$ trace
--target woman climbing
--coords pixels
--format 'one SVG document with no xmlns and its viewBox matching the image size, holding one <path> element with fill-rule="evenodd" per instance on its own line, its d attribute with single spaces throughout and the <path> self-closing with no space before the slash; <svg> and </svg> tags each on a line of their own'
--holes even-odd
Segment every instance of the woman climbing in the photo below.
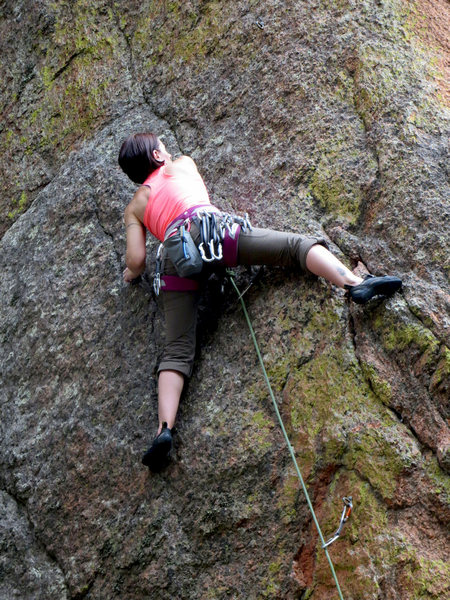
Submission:
<svg viewBox="0 0 450 600">
<path fill-rule="evenodd" d="M 192 158 L 183 156 L 173 161 L 161 140 L 154 133 L 138 133 L 127 138 L 121 146 L 119 157 L 119 165 L 132 181 L 140 186 L 125 211 L 126 240 L 126 267 L 123 276 L 125 282 L 130 282 L 139 277 L 145 269 L 146 251 L 145 239 L 147 229 L 165 245 L 158 257 L 157 294 L 161 288 L 166 329 L 166 337 L 162 359 L 158 368 L 158 409 L 159 425 L 156 437 L 141 461 L 153 471 L 160 471 L 167 463 L 167 458 L 172 446 L 172 432 L 185 379 L 191 376 L 194 361 L 199 281 L 217 265 L 227 266 L 246 265 L 273 265 L 296 268 L 324 278 L 339 287 L 347 289 L 350 299 L 362 305 L 375 296 L 390 296 L 401 288 L 401 279 L 392 276 L 376 277 L 367 274 L 363 280 L 355 275 L 330 252 L 324 239 L 265 229 L 252 228 L 247 219 L 224 213 L 211 204 L 207 190 Z"/>
</svg>

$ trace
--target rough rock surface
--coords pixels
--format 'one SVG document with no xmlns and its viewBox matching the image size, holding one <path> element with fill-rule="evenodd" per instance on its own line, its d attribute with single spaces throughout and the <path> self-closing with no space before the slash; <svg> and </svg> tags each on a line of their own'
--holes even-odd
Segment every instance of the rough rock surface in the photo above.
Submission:
<svg viewBox="0 0 450 600">
<path fill-rule="evenodd" d="M 172 465 L 160 475 L 150 475 L 140 464 L 140 454 L 152 438 L 156 420 L 155 371 L 161 346 L 162 326 L 157 304 L 145 286 L 126 287 L 121 280 L 124 250 L 123 209 L 134 190 L 115 163 L 120 142 L 130 132 L 146 129 L 161 133 L 172 152 L 193 155 L 217 205 L 238 212 L 248 211 L 255 224 L 326 235 L 334 251 L 354 269 L 398 273 L 404 280 L 404 292 L 387 302 L 349 307 L 342 292 L 314 279 L 267 268 L 245 297 L 283 418 L 326 538 L 337 528 L 344 495 L 353 495 L 355 510 L 340 539 L 329 549 L 346 600 L 442 599 L 449 594 L 449 328 L 448 41 L 449 3 L 415 3 L 398 0 L 214 1 L 20 0 L 0 3 L 1 97 L 1 312 L 0 597 L 7 599 L 257 599 L 338 598 L 330 572 L 271 406 L 242 314 L 230 288 L 220 297 L 214 281 L 201 328 L 202 348 L 195 372 L 183 398 Z M 239 272 L 238 281 L 245 286 L 248 275 Z M 149 240 L 149 258 L 156 246 Z"/>
</svg>

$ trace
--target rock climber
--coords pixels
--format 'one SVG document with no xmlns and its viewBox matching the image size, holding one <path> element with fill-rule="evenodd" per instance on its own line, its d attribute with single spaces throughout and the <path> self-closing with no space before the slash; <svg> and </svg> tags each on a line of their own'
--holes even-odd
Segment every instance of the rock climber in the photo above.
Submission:
<svg viewBox="0 0 450 600">
<path fill-rule="evenodd" d="M 119 156 L 119 165 L 126 175 L 139 187 L 124 212 L 126 232 L 126 268 L 123 274 L 124 281 L 130 283 L 144 273 L 146 261 L 146 234 L 147 230 L 164 244 L 160 258 L 157 292 L 161 291 L 166 330 L 166 336 L 162 358 L 158 368 L 158 410 L 159 426 L 153 443 L 143 456 L 142 461 L 152 471 L 159 472 L 167 463 L 172 444 L 172 432 L 185 380 L 191 376 L 194 361 L 199 284 L 215 266 L 264 265 L 292 267 L 324 278 L 337 286 L 347 289 L 350 300 L 363 305 L 375 296 L 388 297 L 400 289 L 402 283 L 399 278 L 391 276 L 376 277 L 368 274 L 363 278 L 356 276 L 329 251 L 324 238 L 251 227 L 248 219 L 226 214 L 211 204 L 207 189 L 194 161 L 186 155 L 174 160 L 159 137 L 153 133 L 138 133 L 130 136 L 122 143 Z M 193 274 L 186 276 L 194 253 L 197 257 L 201 249 L 200 267 L 194 267 Z"/>
</svg>

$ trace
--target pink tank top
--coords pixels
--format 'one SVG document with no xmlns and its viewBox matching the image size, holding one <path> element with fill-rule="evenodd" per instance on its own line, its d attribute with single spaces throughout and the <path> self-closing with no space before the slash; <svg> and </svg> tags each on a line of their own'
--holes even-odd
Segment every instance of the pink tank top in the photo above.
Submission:
<svg viewBox="0 0 450 600">
<path fill-rule="evenodd" d="M 146 228 L 160 241 L 164 241 L 164 236 L 168 225 L 189 208 L 211 204 L 207 190 L 202 178 L 199 173 L 193 170 L 192 173 L 183 171 L 172 175 L 166 174 L 164 165 L 150 174 L 143 184 L 151 187 L 151 196 L 146 208 L 143 221 Z"/>
</svg>

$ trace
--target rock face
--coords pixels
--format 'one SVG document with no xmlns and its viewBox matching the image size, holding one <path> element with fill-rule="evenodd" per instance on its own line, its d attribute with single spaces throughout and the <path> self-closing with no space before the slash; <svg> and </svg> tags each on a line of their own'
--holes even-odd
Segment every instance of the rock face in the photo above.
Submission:
<svg viewBox="0 0 450 600">
<path fill-rule="evenodd" d="M 339 522 L 343 496 L 352 495 L 356 507 L 340 538 L 329 549 L 346 600 L 439 599 L 448 595 L 449 453 L 448 136 L 448 91 L 445 73 L 449 5 L 441 0 L 431 23 L 425 16 L 429 6 L 397 0 L 364 1 L 236 1 L 138 2 L 21 0 L 0 5 L 2 186 L 1 311 L 0 597 L 7 599 L 255 599 L 338 598 L 332 577 L 277 423 L 239 305 L 229 287 L 221 297 L 213 284 L 201 329 L 202 347 L 194 374 L 182 401 L 172 465 L 160 475 L 150 475 L 140 464 L 140 455 L 152 438 L 156 423 L 155 369 L 161 348 L 162 324 L 157 304 L 146 286 L 127 287 L 121 281 L 125 245 L 121 214 L 134 189 L 116 166 L 119 143 L 131 132 L 150 129 L 161 135 L 170 151 L 194 157 L 216 204 L 228 210 L 249 213 L 254 224 L 326 235 L 335 254 L 356 270 L 398 274 L 405 280 L 403 293 L 384 303 L 349 307 L 342 292 L 310 277 L 266 269 L 245 297 L 277 401 L 325 537 L 331 536 Z M 148 273 L 152 271 L 155 242 L 149 241 Z M 245 286 L 247 274 L 238 272 L 238 281 Z"/>
</svg>

